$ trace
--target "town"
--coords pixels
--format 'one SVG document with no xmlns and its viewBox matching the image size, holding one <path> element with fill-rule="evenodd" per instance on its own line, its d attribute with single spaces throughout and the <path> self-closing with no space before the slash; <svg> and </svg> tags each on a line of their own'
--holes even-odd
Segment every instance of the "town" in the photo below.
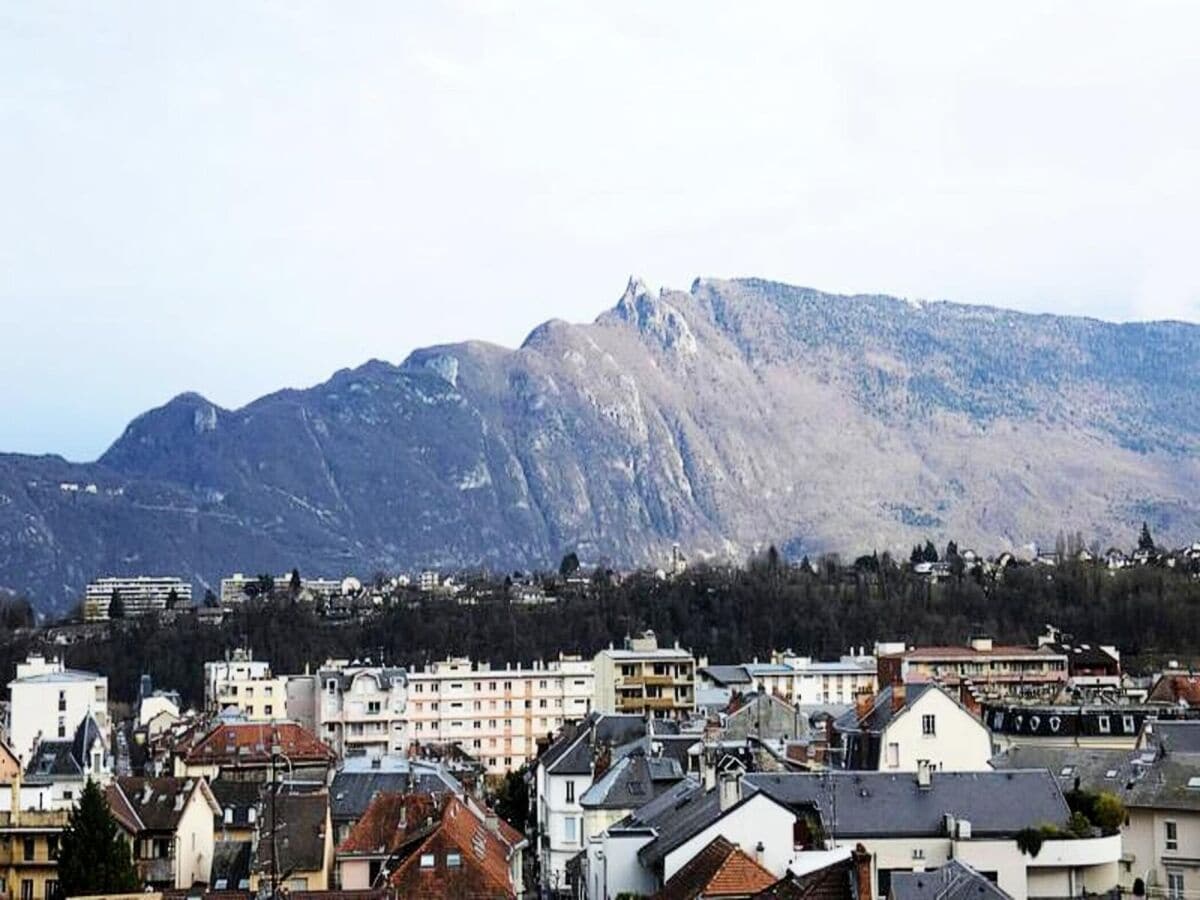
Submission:
<svg viewBox="0 0 1200 900">
<path fill-rule="evenodd" d="M 6 893 L 29 900 L 138 889 L 175 897 L 569 897 L 588 898 L 809 897 L 913 900 L 966 894 L 1021 900 L 1119 894 L 1185 900 L 1200 852 L 1200 679 L 1185 661 L 1144 656 L 1133 669 L 1117 644 L 1031 620 L 1019 643 L 978 631 L 955 643 L 920 643 L 885 633 L 831 655 L 774 647 L 744 659 L 640 629 L 587 653 L 577 646 L 525 661 L 449 654 L 419 662 L 387 659 L 383 648 L 309 660 L 293 668 L 248 641 L 220 650 L 174 684 L 147 665 L 132 685 L 109 684 L 112 673 L 68 665 L 146 626 L 196 637 L 243 624 L 253 615 L 310 616 L 330 635 L 344 635 L 354 622 L 402 622 L 430 602 L 472 613 L 497 603 L 540 615 L 622 582 L 668 584 L 707 577 L 675 550 L 662 568 L 636 576 L 583 568 L 571 553 L 550 576 L 376 578 L 372 580 L 233 575 L 198 605 L 183 578 L 105 576 L 90 583 L 73 620 L 10 632 L 15 658 L 3 720 L 0 868 Z M 983 560 L 974 552 L 920 546 L 900 565 L 877 557 L 788 564 L 771 549 L 756 565 L 771 579 L 811 578 L 858 585 L 895 567 L 934 596 L 962 578 L 974 584 L 1067 579 L 1071 569 L 1115 583 L 1148 571 L 1196 585 L 1200 546 L 1159 551 L 1146 531 L 1135 551 L 1095 553 L 1073 538 L 1054 553 Z M 130 860 L 128 883 L 90 884 L 70 858 L 88 809 L 110 822 Z"/>
</svg>

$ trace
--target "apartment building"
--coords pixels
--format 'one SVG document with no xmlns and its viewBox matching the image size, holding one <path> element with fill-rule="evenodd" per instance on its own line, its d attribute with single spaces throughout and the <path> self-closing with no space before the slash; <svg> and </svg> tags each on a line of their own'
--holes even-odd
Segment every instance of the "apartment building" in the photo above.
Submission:
<svg viewBox="0 0 1200 900">
<path fill-rule="evenodd" d="M 313 689 L 319 692 L 312 705 L 315 712 L 315 729 L 318 736 L 340 756 L 361 755 L 379 757 L 389 754 L 402 754 L 407 746 L 408 734 L 406 715 L 408 699 L 408 678 L 405 669 L 365 664 L 343 660 L 329 660 L 318 671 L 312 682 Z"/>
<path fill-rule="evenodd" d="M 61 900 L 58 877 L 58 853 L 61 834 L 68 823 L 69 814 L 67 810 L 34 810 L 17 808 L 0 814 L 0 895 L 23 900 Z"/>
<path fill-rule="evenodd" d="M 267 661 L 254 659 L 249 649 L 237 649 L 227 654 L 224 660 L 206 662 L 204 667 L 205 685 L 205 711 L 212 714 L 231 711 L 237 712 L 250 721 L 278 721 L 287 718 L 287 677 L 274 676 Z"/>
<path fill-rule="evenodd" d="M 876 691 L 877 685 L 875 656 L 861 652 L 842 656 L 836 660 L 817 660 L 785 651 L 773 653 L 770 661 L 765 663 L 754 662 L 743 665 L 753 689 L 780 696 L 795 705 L 851 704 L 859 693 Z"/>
<path fill-rule="evenodd" d="M 110 608 L 114 592 L 119 595 L 125 617 L 138 617 L 165 610 L 172 600 L 190 606 L 192 601 L 192 584 L 176 577 L 136 576 L 132 577 L 106 577 L 93 580 L 86 587 L 83 609 L 84 619 L 88 621 L 107 621 L 110 617 Z"/>
<path fill-rule="evenodd" d="M 581 719 L 591 710 L 595 684 L 592 662 L 561 654 L 558 660 L 549 662 L 535 661 L 529 668 L 506 666 L 502 669 L 465 658 L 450 658 L 408 672 L 407 737 L 410 742 L 456 744 L 480 761 L 489 774 L 500 774 L 520 767 L 536 755 L 538 739 L 557 732 L 565 721 Z"/>
<path fill-rule="evenodd" d="M 912 681 L 935 680 L 952 687 L 968 683 L 984 696 L 1019 697 L 1053 696 L 1069 679 L 1068 655 L 1046 644 L 1038 647 L 997 645 L 988 637 L 975 637 L 966 646 L 936 646 L 907 649 L 897 653 L 878 654 L 878 672 L 880 684 L 885 685 Z"/>
<path fill-rule="evenodd" d="M 237 573 L 222 579 L 220 585 L 220 602 L 222 606 L 235 606 L 245 603 L 257 589 L 260 582 L 259 576 L 248 576 L 242 573 Z M 333 596 L 341 592 L 342 581 L 336 579 L 300 577 L 300 591 L 318 595 Z M 291 573 L 273 576 L 273 585 L 277 588 L 288 586 L 291 580 Z"/>
<path fill-rule="evenodd" d="M 67 668 L 62 661 L 34 654 L 17 665 L 16 678 L 9 683 L 10 699 L 8 730 L 10 746 L 23 764 L 28 765 L 32 758 L 35 746 L 44 741 L 70 741 L 83 721 L 90 716 L 94 718 L 102 734 L 106 736 L 109 728 L 107 677 L 91 672 Z"/>
<path fill-rule="evenodd" d="M 626 638 L 622 649 L 610 648 L 599 652 L 594 659 L 596 710 L 607 713 L 628 713 L 677 718 L 689 715 L 696 709 L 696 662 L 691 652 L 678 647 L 660 648 L 655 633 L 648 631 L 635 638 Z"/>
</svg>

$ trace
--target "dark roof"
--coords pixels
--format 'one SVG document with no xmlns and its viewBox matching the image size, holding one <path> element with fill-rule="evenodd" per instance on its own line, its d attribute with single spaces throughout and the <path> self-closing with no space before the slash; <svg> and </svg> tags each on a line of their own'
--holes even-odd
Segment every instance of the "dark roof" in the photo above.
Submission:
<svg viewBox="0 0 1200 900">
<path fill-rule="evenodd" d="M 840 837 L 937 836 L 944 834 L 946 814 L 971 822 L 973 834 L 980 836 L 1011 835 L 1027 827 L 1048 824 L 1066 825 L 1070 813 L 1057 781 L 1046 771 L 1013 770 L 996 772 L 932 772 L 930 786 L 922 788 L 912 773 L 856 772 L 836 771 L 822 774 L 794 773 L 783 774 L 753 773 L 743 776 L 742 791 L 761 790 L 789 808 L 803 807 L 818 810 L 828 829 L 831 816 L 831 799 L 836 801 L 836 830 Z"/>
<path fill-rule="evenodd" d="M 104 738 L 100 728 L 93 715 L 89 713 L 77 726 L 72 743 L 72 749 L 75 759 L 81 762 L 86 759 L 89 752 L 96 741 L 104 742 Z"/>
<path fill-rule="evenodd" d="M 1019 770 L 1045 769 L 1057 780 L 1064 793 L 1077 787 L 1094 792 L 1102 790 L 1120 794 L 1135 775 L 1133 761 L 1141 756 L 1128 750 L 1104 749 L 1077 747 L 1055 747 L 1033 744 L 1012 746 L 989 762 L 995 770 Z"/>
<path fill-rule="evenodd" d="M 407 772 L 339 772 L 333 779 L 330 790 L 331 798 L 331 814 L 335 821 L 350 821 L 360 818 L 365 812 L 376 795 L 382 793 L 404 793 L 408 791 L 410 778 Z"/>
<path fill-rule="evenodd" d="M 1163 721 L 1155 720 L 1144 725 L 1144 736 L 1146 744 L 1163 748 L 1169 753 L 1200 753 L 1200 720 L 1189 720 Z"/>
<path fill-rule="evenodd" d="M 721 686 L 733 686 L 753 683 L 752 679 L 743 665 L 711 665 L 698 669 L 699 674 L 707 677 L 715 684 Z"/>
<path fill-rule="evenodd" d="M 776 883 L 754 895 L 755 900 L 857 900 L 857 886 L 855 880 L 855 865 L 852 859 L 848 858 L 822 868 L 800 875 L 789 871 Z"/>
<path fill-rule="evenodd" d="M 620 758 L 580 797 L 580 805 L 586 809 L 636 809 L 682 779 L 685 775 L 678 762 L 669 758 L 650 758 L 640 748 Z"/>
<path fill-rule="evenodd" d="M 1143 770 L 1141 777 L 1135 780 L 1121 797 L 1127 807 L 1200 811 L 1200 754 L 1175 752 L 1163 755 Z"/>
<path fill-rule="evenodd" d="M 774 884 L 774 875 L 725 838 L 717 836 L 674 874 L 653 897 L 653 900 L 693 900 L 697 898 L 744 897 Z"/>
<path fill-rule="evenodd" d="M 892 876 L 889 900 L 1012 900 L 1008 894 L 984 876 L 959 860 L 953 859 L 938 868 L 921 872 L 896 871 Z"/>
<path fill-rule="evenodd" d="M 882 688 L 875 697 L 870 710 L 860 719 L 856 709 L 852 708 L 835 720 L 835 728 L 842 732 L 858 732 L 881 733 L 900 712 L 909 709 L 927 690 L 938 687 L 930 682 L 906 684 L 903 704 L 893 709 L 894 686 Z"/>
<path fill-rule="evenodd" d="M 592 713 L 573 729 L 567 730 L 542 755 L 539 762 L 548 773 L 559 775 L 590 775 L 595 757 L 602 749 L 619 747 L 645 736 L 647 727 L 645 720 L 639 715 L 616 715 Z"/>
<path fill-rule="evenodd" d="M 215 726 L 187 753 L 186 762 L 191 765 L 248 766 L 266 766 L 270 764 L 272 747 L 278 747 L 294 767 L 299 768 L 306 764 L 329 764 L 336 758 L 332 750 L 299 724 L 292 722 L 266 723 L 249 723 L 227 722 Z"/>
<path fill-rule="evenodd" d="M 53 778 L 82 778 L 83 770 L 74 755 L 72 741 L 40 741 L 25 772 L 26 779 Z"/>
<path fill-rule="evenodd" d="M 136 817 L 139 824 L 138 831 L 174 832 L 193 793 L 198 790 L 206 791 L 202 779 L 164 777 L 150 778 L 128 776 L 116 778 L 113 786 L 118 788 L 129 808 Z"/>
<path fill-rule="evenodd" d="M 223 824 L 238 827 L 248 827 L 252 825 L 249 815 L 249 810 L 256 807 L 259 803 L 263 786 L 262 782 L 225 779 L 218 778 L 209 784 L 216 801 L 223 811 L 217 816 Z M 232 810 L 232 819 L 228 822 L 224 821 L 224 810 Z"/>
<path fill-rule="evenodd" d="M 367 665 L 362 667 L 352 666 L 348 669 L 322 669 L 317 672 L 322 687 L 332 680 L 337 680 L 341 691 L 346 693 L 355 679 L 361 676 L 375 679 L 381 690 L 389 690 L 393 682 L 398 680 L 403 683 L 407 678 L 407 671 L 403 668 L 388 667 L 378 668 Z"/>
<path fill-rule="evenodd" d="M 291 871 L 312 871 L 322 869 L 325 861 L 326 821 L 329 799 L 325 791 L 298 793 L 280 788 L 273 799 L 265 796 L 263 813 L 259 820 L 256 869 L 261 872 L 270 870 L 272 854 L 272 809 L 278 822 L 275 843 L 278 847 L 280 872 Z"/>
<path fill-rule="evenodd" d="M 652 824 L 657 836 L 638 850 L 639 860 L 648 867 L 654 866 L 668 854 L 721 816 L 719 789 L 714 788 L 707 791 L 700 789 L 688 793 L 663 810 Z M 671 792 L 663 792 L 666 797 Z"/>
<path fill-rule="evenodd" d="M 250 871 L 252 846 L 250 841 L 217 841 L 214 846 L 210 882 L 215 890 L 248 890 Z"/>
</svg>

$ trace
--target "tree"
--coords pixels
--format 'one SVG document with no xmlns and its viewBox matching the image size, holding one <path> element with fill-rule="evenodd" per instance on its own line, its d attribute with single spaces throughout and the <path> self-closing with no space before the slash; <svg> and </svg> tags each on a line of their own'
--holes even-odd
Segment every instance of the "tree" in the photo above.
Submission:
<svg viewBox="0 0 1200 900">
<path fill-rule="evenodd" d="M 1142 528 L 1138 540 L 1138 549 L 1151 552 L 1155 551 L 1155 543 L 1153 539 L 1147 522 L 1143 521 Z"/>
<path fill-rule="evenodd" d="M 76 896 L 90 894 L 114 894 L 136 892 L 141 886 L 131 858 L 129 846 L 112 814 L 99 786 L 89 778 L 76 808 L 71 811 L 67 826 L 61 834 L 58 864 L 58 877 L 62 896 Z"/>
<path fill-rule="evenodd" d="M 110 596 L 109 619 L 123 619 L 125 616 L 125 610 L 122 598 L 119 589 L 114 588 Z"/>
<path fill-rule="evenodd" d="M 526 766 L 517 771 L 508 772 L 497 790 L 493 804 L 496 814 L 520 832 L 525 832 L 529 810 L 529 797 L 528 786 L 525 779 L 528 767 Z"/>
<path fill-rule="evenodd" d="M 289 583 L 289 590 L 293 598 L 301 592 L 302 584 L 299 572 L 297 568 L 293 568 L 291 572 Z"/>
<path fill-rule="evenodd" d="M 927 540 L 923 552 L 923 561 L 931 563 L 936 563 L 938 560 L 938 554 L 936 548 L 931 540 Z"/>
<path fill-rule="evenodd" d="M 1090 818 L 1106 835 L 1116 834 L 1124 823 L 1127 815 L 1125 806 L 1118 796 L 1108 791 L 1102 791 L 1095 800 Z"/>
<path fill-rule="evenodd" d="M 208 608 L 214 608 L 218 606 L 218 599 L 212 590 L 206 588 L 204 594 L 204 606 Z"/>
<path fill-rule="evenodd" d="M 273 593 L 275 585 L 273 576 L 264 573 L 257 576 L 258 589 L 257 593 L 265 599 L 269 599 Z"/>
<path fill-rule="evenodd" d="M 562 557 L 559 569 L 559 573 L 561 577 L 565 578 L 569 577 L 579 570 L 580 563 L 577 555 L 573 550 Z"/>
</svg>

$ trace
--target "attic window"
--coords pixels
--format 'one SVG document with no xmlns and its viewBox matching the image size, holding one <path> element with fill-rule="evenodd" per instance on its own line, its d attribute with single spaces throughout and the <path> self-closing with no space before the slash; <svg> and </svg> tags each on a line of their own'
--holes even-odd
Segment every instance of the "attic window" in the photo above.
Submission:
<svg viewBox="0 0 1200 900">
<path fill-rule="evenodd" d="M 420 859 L 420 868 L 425 869 L 430 869 L 434 867 L 436 859 L 434 854 L 421 854 Z"/>
<path fill-rule="evenodd" d="M 1112 779 L 1116 778 L 1117 774 L 1117 770 L 1113 769 L 1108 769 L 1105 774 L 1105 778 Z"/>
<path fill-rule="evenodd" d="M 1193 776 L 1188 779 L 1187 785 L 1187 789 L 1200 790 L 1200 776 Z"/>
<path fill-rule="evenodd" d="M 1108 734 L 1111 730 L 1110 716 L 1104 715 L 1098 717 L 1099 732 L 1103 734 Z"/>
<path fill-rule="evenodd" d="M 1060 776 L 1064 777 L 1072 775 L 1074 771 L 1074 767 L 1069 765 L 1062 767 L 1060 772 Z"/>
<path fill-rule="evenodd" d="M 450 868 L 459 868 L 462 864 L 461 854 L 456 852 L 447 853 L 446 860 L 446 865 Z"/>
</svg>

